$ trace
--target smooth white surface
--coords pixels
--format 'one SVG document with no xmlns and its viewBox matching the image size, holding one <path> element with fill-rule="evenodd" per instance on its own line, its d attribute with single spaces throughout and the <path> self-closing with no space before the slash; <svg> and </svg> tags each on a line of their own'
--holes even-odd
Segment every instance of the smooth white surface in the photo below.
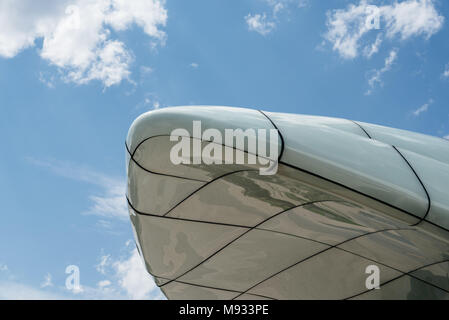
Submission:
<svg viewBox="0 0 449 320">
<path fill-rule="evenodd" d="M 356 124 L 348 122 L 348 126 L 343 130 L 339 127 L 327 124 L 319 118 L 290 114 L 266 113 L 280 130 L 284 139 L 284 151 L 281 161 L 339 183 L 402 209 L 419 217 L 424 217 L 427 207 L 427 198 L 424 190 L 415 176 L 401 156 L 389 145 L 352 132 L 361 132 Z"/>
</svg>

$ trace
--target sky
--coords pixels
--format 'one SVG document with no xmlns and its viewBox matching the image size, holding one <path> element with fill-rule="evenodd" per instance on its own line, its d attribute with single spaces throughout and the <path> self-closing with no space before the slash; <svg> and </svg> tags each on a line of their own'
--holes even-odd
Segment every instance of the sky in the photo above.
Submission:
<svg viewBox="0 0 449 320">
<path fill-rule="evenodd" d="M 187 1 L 159 0 L 0 0 L 0 134 L 3 139 L 3 151 L 0 160 L 0 193 L 3 200 L 0 217 L 0 299 L 164 299 L 163 295 L 146 272 L 136 250 L 125 200 L 126 173 L 124 144 L 128 128 L 137 116 L 147 111 L 176 105 L 221 105 L 254 108 L 270 111 L 338 117 L 373 123 L 449 138 L 449 2 L 441 0 L 338 0 L 328 1 L 306 0 L 194 0 Z M 79 269 L 80 288 L 65 286 L 70 273 L 65 272 L 70 265 Z"/>
</svg>

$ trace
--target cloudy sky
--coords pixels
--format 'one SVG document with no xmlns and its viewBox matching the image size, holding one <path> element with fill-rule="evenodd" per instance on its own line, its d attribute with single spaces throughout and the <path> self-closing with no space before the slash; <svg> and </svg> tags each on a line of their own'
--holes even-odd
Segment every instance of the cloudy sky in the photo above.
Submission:
<svg viewBox="0 0 449 320">
<path fill-rule="evenodd" d="M 192 0 L 188 1 L 156 0 L 0 0 L 0 131 L 4 145 L 0 165 L 0 192 L 3 198 L 0 219 L 0 298 L 56 298 L 95 299 L 108 298 L 159 299 L 162 295 L 143 268 L 135 247 L 124 198 L 125 174 L 125 137 L 132 120 L 145 111 L 177 105 L 222 105 L 250 107 L 271 111 L 333 116 L 375 123 L 449 138 L 449 2 L 442 0 L 340 0 L 328 1 L 306 0 Z M 72 290 L 65 287 L 67 266 L 78 266 L 80 273 L 80 290 Z"/>
</svg>

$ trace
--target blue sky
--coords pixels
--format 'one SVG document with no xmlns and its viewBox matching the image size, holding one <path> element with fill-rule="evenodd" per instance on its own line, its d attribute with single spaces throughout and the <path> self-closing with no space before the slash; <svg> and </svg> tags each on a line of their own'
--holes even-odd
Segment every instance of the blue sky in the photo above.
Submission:
<svg viewBox="0 0 449 320">
<path fill-rule="evenodd" d="M 0 191 L 3 197 L 0 221 L 0 298 L 162 298 L 150 277 L 146 276 L 135 250 L 132 232 L 124 201 L 125 171 L 125 139 L 129 126 L 138 115 L 149 110 L 178 105 L 225 105 L 257 108 L 265 110 L 341 117 L 411 130 L 441 137 L 449 136 L 449 2 L 441 0 L 366 1 L 352 0 L 319 1 L 313 0 L 237 0 L 232 1 L 86 0 L 0 0 L 0 134 L 3 138 L 3 152 L 0 161 Z M 65 288 L 66 268 L 69 264 L 79 266 L 82 292 L 74 292 Z M 374 27 L 378 16 L 379 28 Z"/>
</svg>

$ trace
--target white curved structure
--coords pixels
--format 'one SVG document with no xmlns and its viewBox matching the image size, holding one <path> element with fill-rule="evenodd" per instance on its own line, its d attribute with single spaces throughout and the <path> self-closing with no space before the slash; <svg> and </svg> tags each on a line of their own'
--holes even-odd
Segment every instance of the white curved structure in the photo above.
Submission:
<svg viewBox="0 0 449 320">
<path fill-rule="evenodd" d="M 342 119 L 264 112 L 242 108 L 192 106 L 161 109 L 143 114 L 132 124 L 127 138 L 128 202 L 138 247 L 147 268 L 168 298 L 183 299 L 444 299 L 449 299 L 449 141 L 416 133 Z M 273 175 L 260 175 L 260 164 L 173 164 L 170 160 L 170 151 L 177 141 L 170 141 L 170 133 L 177 128 L 191 129 L 193 121 L 201 121 L 204 130 L 213 128 L 225 134 L 225 129 L 278 129 L 279 139 L 276 143 L 279 158 L 277 173 Z M 369 290 L 366 286 L 366 267 L 376 265 L 380 272 L 380 289 Z M 223 151 L 237 152 L 234 141 L 223 141 Z M 273 141 L 264 142 L 269 150 Z M 252 153 L 246 144 L 243 151 Z M 188 139 L 194 145 L 195 137 Z M 202 146 L 211 142 L 201 141 Z"/>
</svg>

